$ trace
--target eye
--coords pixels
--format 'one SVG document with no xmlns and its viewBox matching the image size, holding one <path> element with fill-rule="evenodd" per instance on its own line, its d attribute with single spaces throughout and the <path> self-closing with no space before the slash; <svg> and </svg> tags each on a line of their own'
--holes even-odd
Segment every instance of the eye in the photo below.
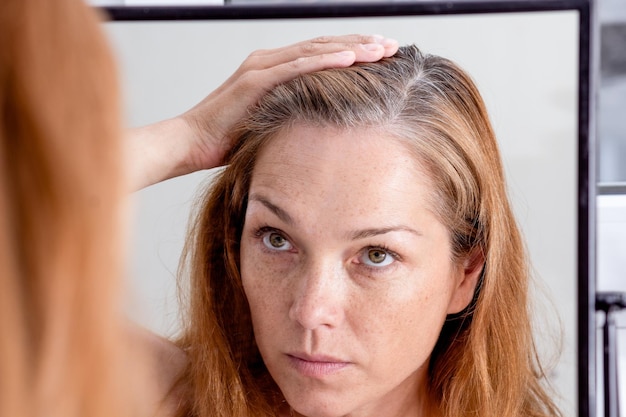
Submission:
<svg viewBox="0 0 626 417">
<path fill-rule="evenodd" d="M 383 248 L 379 247 L 371 247 L 364 250 L 360 260 L 364 264 L 374 267 L 382 267 L 387 266 L 394 262 L 395 260 L 394 256 L 387 250 Z"/>
<path fill-rule="evenodd" d="M 285 237 L 280 234 L 276 232 L 266 232 L 262 238 L 263 243 L 268 249 L 282 251 L 287 251 L 292 249 L 292 245 Z"/>
</svg>

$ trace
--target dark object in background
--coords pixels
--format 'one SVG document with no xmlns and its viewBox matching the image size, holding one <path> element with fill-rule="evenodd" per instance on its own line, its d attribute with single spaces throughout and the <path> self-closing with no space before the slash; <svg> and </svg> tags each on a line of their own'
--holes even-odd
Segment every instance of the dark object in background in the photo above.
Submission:
<svg viewBox="0 0 626 417">
<path fill-rule="evenodd" d="M 626 121 L 624 117 L 626 106 L 626 20 L 623 21 L 600 22 L 600 77 L 598 103 L 598 122 L 599 162 L 599 182 L 605 184 L 611 184 L 619 189 L 621 194 L 626 192 L 626 142 Z"/>
<path fill-rule="evenodd" d="M 603 81 L 610 78 L 622 76 L 626 77 L 626 22 L 622 23 L 606 23 L 601 26 L 601 41 L 600 62 L 601 76 Z"/>
</svg>

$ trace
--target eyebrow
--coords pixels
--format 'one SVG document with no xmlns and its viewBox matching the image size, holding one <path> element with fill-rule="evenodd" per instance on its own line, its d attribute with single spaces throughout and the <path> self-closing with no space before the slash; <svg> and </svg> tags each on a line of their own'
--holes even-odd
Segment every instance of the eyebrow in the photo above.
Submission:
<svg viewBox="0 0 626 417">
<path fill-rule="evenodd" d="M 424 236 L 421 232 L 405 225 L 397 225 L 388 227 L 364 229 L 346 233 L 346 235 L 349 240 L 357 240 L 381 235 L 392 232 L 408 232 L 418 236 Z M 296 223 L 292 217 L 286 211 L 270 201 L 269 199 L 256 193 L 249 196 L 249 201 L 254 201 L 259 202 L 285 223 L 292 226 Z"/>
<path fill-rule="evenodd" d="M 295 223 L 292 217 L 284 210 L 271 202 L 266 198 L 258 194 L 251 194 L 249 197 L 249 201 L 255 201 L 260 203 L 268 209 L 273 213 L 281 220 L 292 227 Z"/>
<path fill-rule="evenodd" d="M 421 232 L 407 226 L 399 225 L 400 226 L 395 226 L 380 228 L 372 228 L 360 230 L 355 231 L 348 234 L 348 237 L 352 240 L 357 240 L 376 236 L 381 235 L 392 232 L 408 232 L 413 234 L 417 236 L 424 236 Z"/>
</svg>

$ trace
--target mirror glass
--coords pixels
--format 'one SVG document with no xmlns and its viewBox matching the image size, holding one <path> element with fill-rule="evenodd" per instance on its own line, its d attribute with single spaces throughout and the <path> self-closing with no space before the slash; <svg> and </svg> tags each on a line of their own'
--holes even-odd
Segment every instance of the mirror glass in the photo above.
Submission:
<svg viewBox="0 0 626 417">
<path fill-rule="evenodd" d="M 424 51 L 453 59 L 472 75 L 485 98 L 500 144 L 512 201 L 528 245 L 534 274 L 533 294 L 536 325 L 542 353 L 549 362 L 559 354 L 550 375 L 560 397 L 559 402 L 566 416 L 577 416 L 576 328 L 577 248 L 578 60 L 578 11 L 556 12 L 367 18 L 336 18 L 330 19 L 158 22 L 111 22 L 104 25 L 118 56 L 124 90 L 128 126 L 139 126 L 174 116 L 189 108 L 224 81 L 253 50 L 281 46 L 320 35 L 356 33 L 379 33 L 399 40 L 401 44 L 415 43 Z M 136 193 L 130 274 L 131 280 L 129 314 L 140 323 L 164 335 L 176 334 L 178 323 L 175 275 L 191 203 L 198 188 L 211 173 L 201 172 L 153 186 Z M 562 345 L 555 346 L 562 334 Z"/>
</svg>

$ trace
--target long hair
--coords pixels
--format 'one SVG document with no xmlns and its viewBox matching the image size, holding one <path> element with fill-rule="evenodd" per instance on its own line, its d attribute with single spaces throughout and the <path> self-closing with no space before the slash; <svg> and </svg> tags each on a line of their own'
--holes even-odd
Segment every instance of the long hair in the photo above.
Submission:
<svg viewBox="0 0 626 417">
<path fill-rule="evenodd" d="M 183 413 L 201 416 L 233 416 L 276 415 L 278 396 L 255 345 L 250 316 L 239 273 L 239 246 L 253 167 L 260 149 L 283 129 L 298 124 L 348 129 L 376 126 L 399 138 L 428 171 L 436 194 L 434 211 L 450 232 L 453 259 L 481 251 L 486 261 L 473 303 L 463 313 L 448 318 L 429 362 L 429 390 L 432 401 L 446 417 L 554 416 L 560 414 L 542 386 L 543 374 L 533 342 L 527 296 L 529 273 L 524 246 L 508 200 L 498 147 L 482 98 L 469 76 L 449 60 L 420 52 L 415 46 L 401 48 L 395 56 L 378 62 L 308 74 L 280 86 L 269 92 L 233 134 L 234 145 L 226 168 L 202 198 L 186 249 L 186 264 L 191 278 L 185 331 L 180 343 L 191 359 L 182 383 L 188 384 L 190 401 Z"/>
<path fill-rule="evenodd" d="M 0 335 L 0 416 L 107 416 L 124 414 L 122 378 L 119 378 L 121 341 L 119 330 L 118 282 L 122 272 L 120 247 L 122 186 L 118 92 L 113 60 L 99 27 L 99 20 L 93 11 L 77 0 L 1 0 L 0 10 Z"/>
</svg>

